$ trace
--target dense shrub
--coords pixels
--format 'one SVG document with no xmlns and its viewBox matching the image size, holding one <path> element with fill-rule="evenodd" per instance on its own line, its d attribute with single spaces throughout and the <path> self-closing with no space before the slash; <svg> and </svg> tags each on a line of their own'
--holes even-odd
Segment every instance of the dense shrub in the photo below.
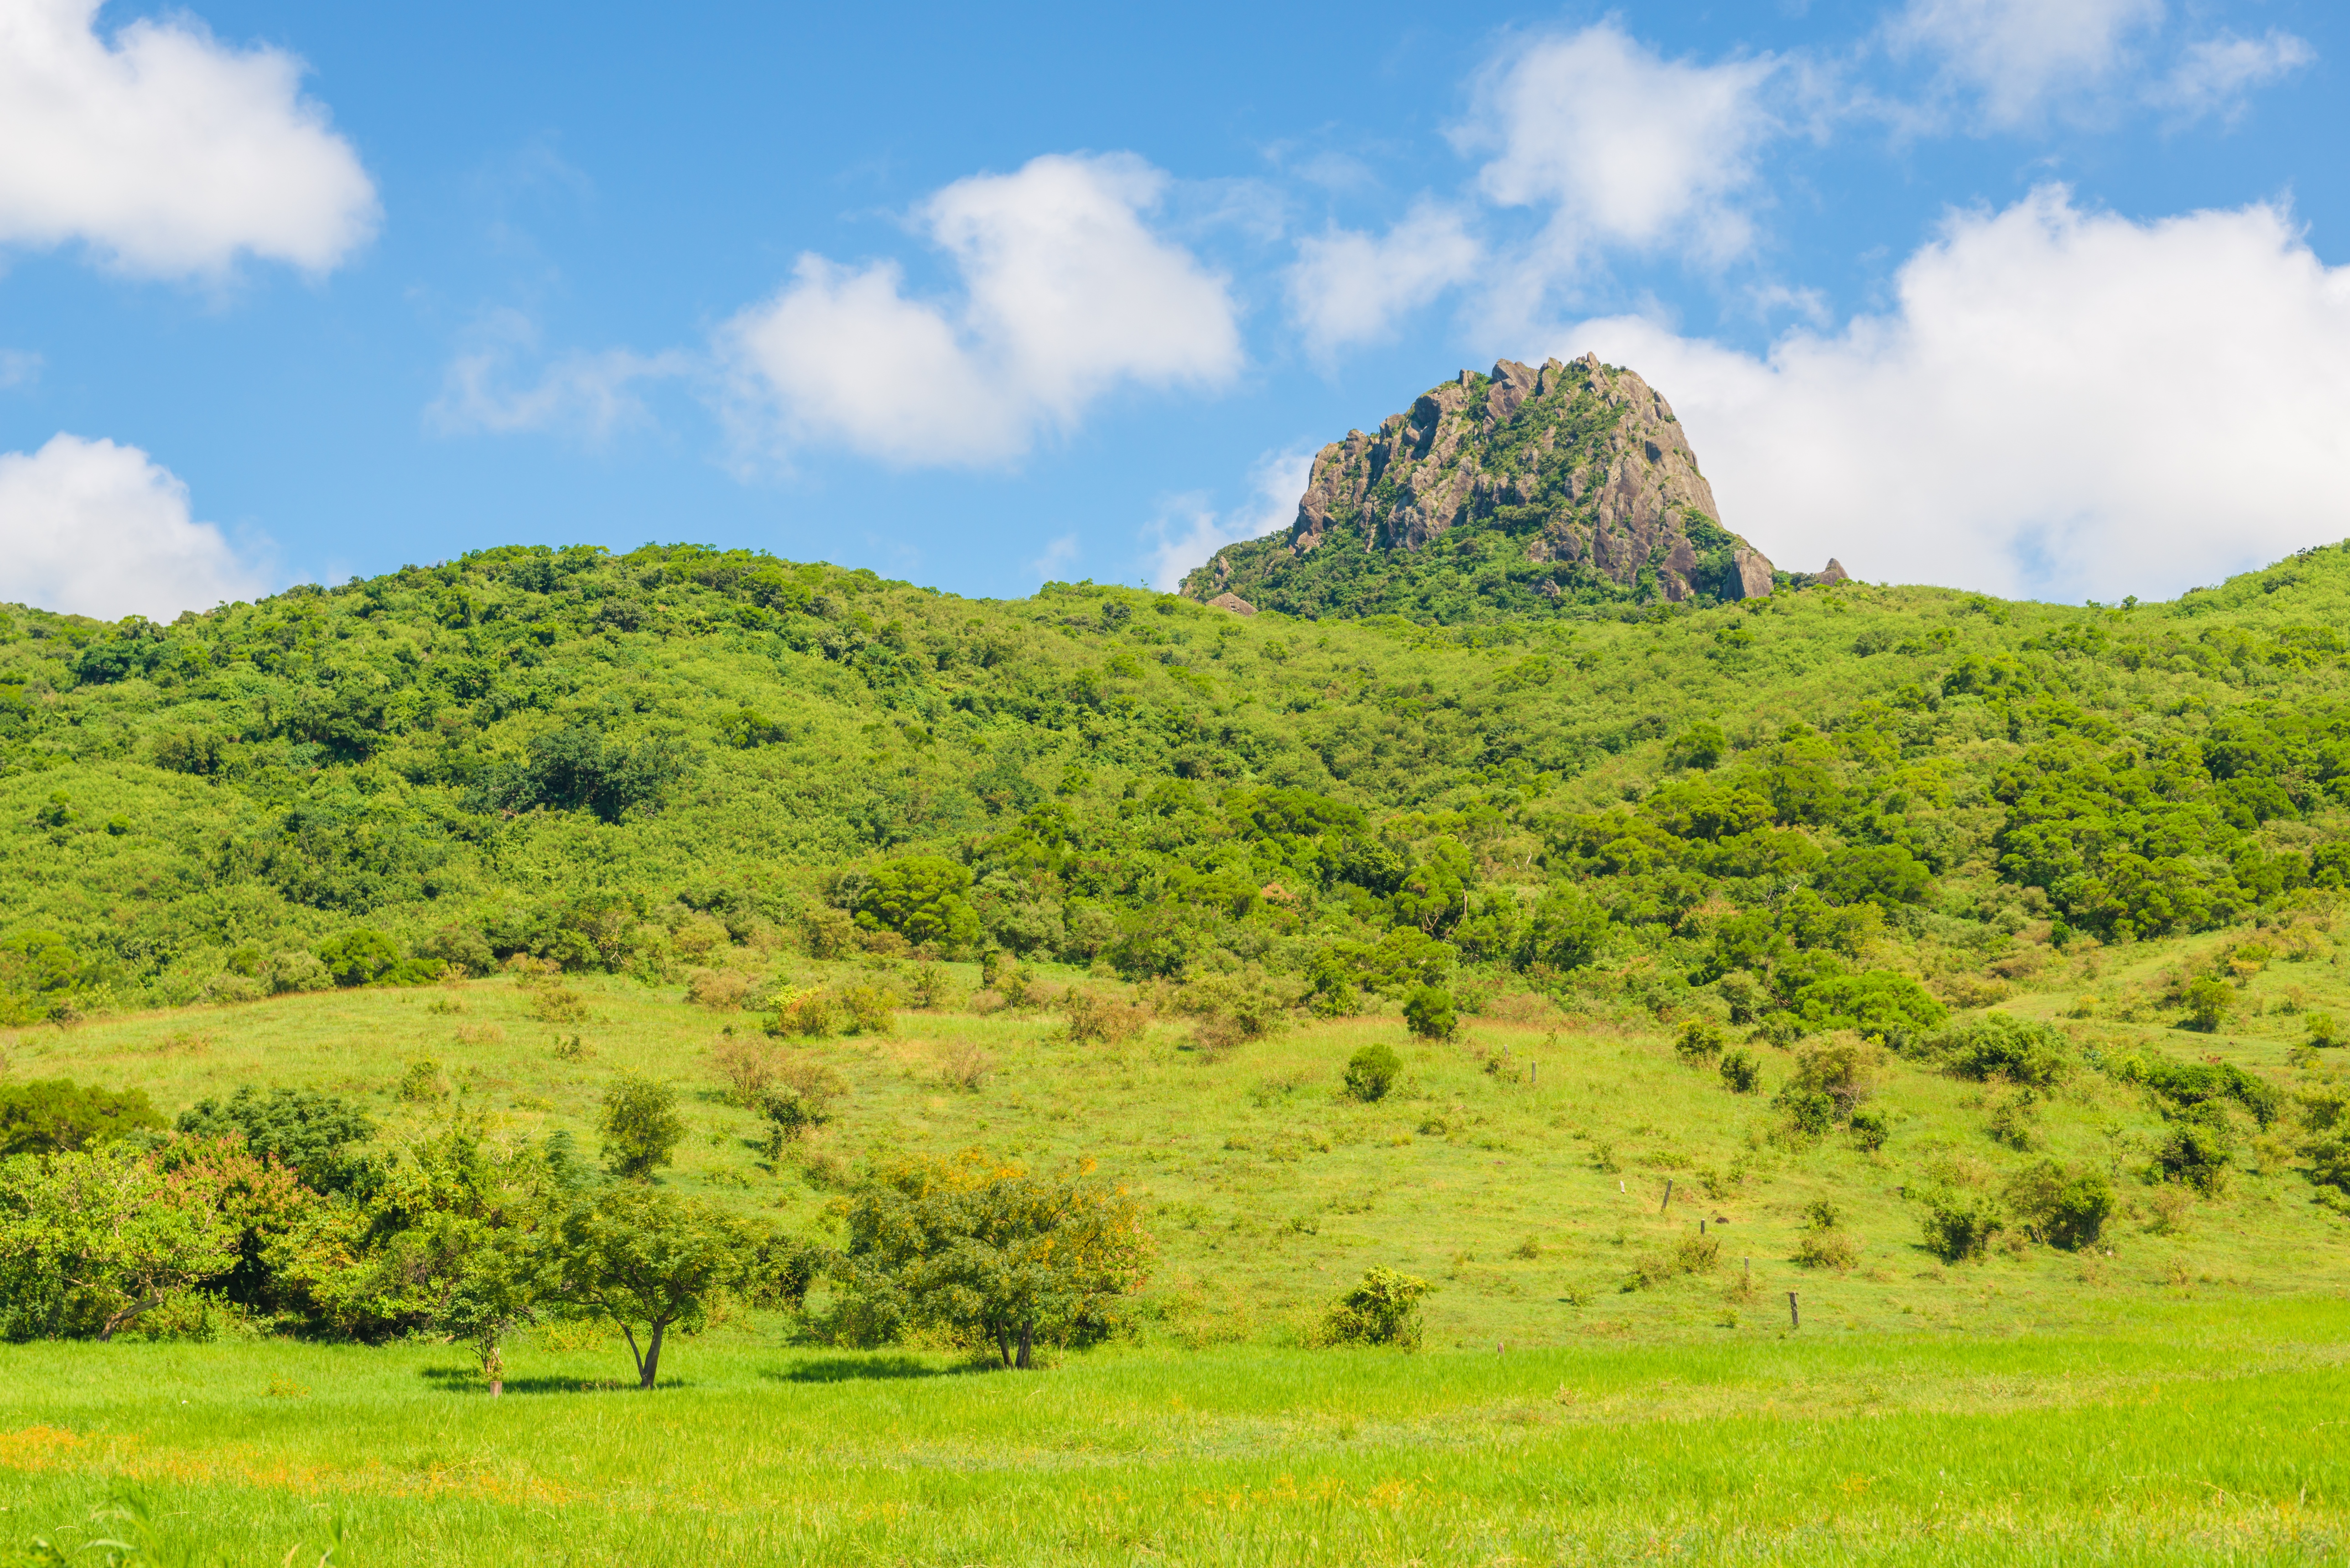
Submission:
<svg viewBox="0 0 2350 1568">
<path fill-rule="evenodd" d="M 856 924 L 864 930 L 893 932 L 912 943 L 951 953 L 966 950 L 977 942 L 982 933 L 978 917 L 965 895 L 973 881 L 968 868 L 942 856 L 914 856 L 889 862 L 873 873 L 857 903 Z"/>
<path fill-rule="evenodd" d="M 1382 1265 L 1368 1269 L 1363 1280 L 1327 1309 L 1314 1334 L 1315 1342 L 1326 1345 L 1388 1345 L 1408 1350 L 1418 1348 L 1421 1341 L 1422 1324 L 1419 1303 L 1435 1289 L 1429 1282 Z"/>
<path fill-rule="evenodd" d="M 360 1108 L 341 1097 L 311 1090 L 274 1087 L 265 1092 L 252 1085 L 240 1085 L 225 1102 L 204 1097 L 176 1119 L 176 1130 L 201 1138 L 217 1138 L 234 1133 L 253 1156 L 276 1160 L 291 1168 L 314 1190 L 331 1193 L 348 1190 L 365 1182 L 373 1166 L 358 1149 L 374 1137 L 376 1127 Z"/>
<path fill-rule="evenodd" d="M 1344 1081 L 1347 1093 L 1355 1099 L 1371 1103 L 1385 1098 L 1400 1076 L 1403 1068 L 1400 1059 L 1391 1048 L 1382 1044 L 1374 1043 L 1361 1048 L 1349 1059 L 1345 1071 Z"/>
<path fill-rule="evenodd" d="M 1946 1262 L 1956 1262 L 1984 1254 L 1996 1234 L 2005 1228 L 2005 1220 L 1994 1204 L 1980 1197 L 1965 1197 L 1944 1191 L 1931 1194 L 1925 1199 L 1924 1243 L 1928 1250 Z"/>
<path fill-rule="evenodd" d="M 2063 1250 L 2074 1251 L 2095 1244 L 2116 1205 L 2110 1184 L 2103 1174 L 2093 1170 L 2072 1171 L 2052 1160 L 2042 1160 L 2012 1177 L 2002 1192 L 2007 1208 L 2030 1237 Z"/>
<path fill-rule="evenodd" d="M 1722 1058 L 1719 1070 L 1725 1085 L 1734 1093 L 1742 1094 L 1753 1092 L 1759 1085 L 1761 1076 L 1759 1063 L 1753 1053 L 1742 1047 L 1731 1049 Z"/>
<path fill-rule="evenodd" d="M 2238 999 L 2234 989 L 2222 981 L 2207 977 L 2191 981 L 2180 994 L 2185 1011 L 2185 1027 L 2207 1033 L 2216 1032 L 2237 1005 Z"/>
<path fill-rule="evenodd" d="M 1923 1052 L 1956 1075 L 1979 1081 L 1997 1079 L 2043 1089 L 2062 1082 L 2072 1069 L 2073 1049 L 2064 1035 L 2051 1025 L 1993 1012 L 1941 1032 L 1924 1043 Z"/>
<path fill-rule="evenodd" d="M 1711 1066 L 1721 1055 L 1726 1044 L 1723 1032 L 1719 1025 L 1702 1019 L 1691 1019 L 1684 1023 L 1675 1042 L 1675 1054 L 1684 1064 L 1698 1067 Z"/>
<path fill-rule="evenodd" d="M 2158 1179 L 2183 1183 L 2208 1196 L 2215 1194 L 2225 1185 L 2227 1172 L 2234 1158 L 2234 1140 L 2221 1121 L 2199 1118 L 2175 1123 L 2155 1154 L 2152 1170 Z"/>
<path fill-rule="evenodd" d="M 1447 991 L 1438 987 L 1423 985 L 1413 990 L 1405 1002 L 1404 1013 L 1407 1025 L 1415 1035 L 1430 1039 L 1450 1039 L 1458 1030 L 1452 995 Z"/>
</svg>

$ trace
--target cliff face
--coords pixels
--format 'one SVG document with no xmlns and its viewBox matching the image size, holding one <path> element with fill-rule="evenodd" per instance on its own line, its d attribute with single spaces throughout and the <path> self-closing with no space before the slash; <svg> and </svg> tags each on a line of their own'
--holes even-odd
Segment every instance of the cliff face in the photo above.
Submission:
<svg viewBox="0 0 2350 1568">
<path fill-rule="evenodd" d="M 1357 430 L 1318 453 L 1295 521 L 1285 535 L 1231 546 L 1187 579 L 1184 590 L 1202 598 L 1225 590 L 1292 613 L 1365 613 L 1404 607 L 1332 594 L 1342 586 L 1367 587 L 1364 563 L 1342 561 L 1347 556 L 1384 558 L 1385 576 L 1442 597 L 1439 564 L 1475 570 L 1488 589 L 1479 597 L 1540 601 L 1756 597 L 1772 591 L 1773 565 L 1721 524 L 1713 493 L 1669 403 L 1636 374 L 1587 357 L 1570 365 L 1552 359 L 1538 369 L 1507 360 L 1434 388 L 1370 434 Z"/>
</svg>

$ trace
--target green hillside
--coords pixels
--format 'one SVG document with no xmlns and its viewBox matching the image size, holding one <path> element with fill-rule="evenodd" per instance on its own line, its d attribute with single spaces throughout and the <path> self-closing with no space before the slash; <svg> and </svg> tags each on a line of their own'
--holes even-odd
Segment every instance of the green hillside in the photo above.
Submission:
<svg viewBox="0 0 2350 1568">
<path fill-rule="evenodd" d="M 967 957 L 988 946 L 1136 979 L 1223 976 L 1326 1012 L 1436 981 L 1467 1002 L 1515 987 L 1653 1011 L 1700 1005 L 1795 1028 L 1923 1028 L 1996 993 L 1991 973 L 2059 950 L 2216 929 L 2338 888 L 2350 867 L 2341 818 L 2350 775 L 2343 625 L 2350 554 L 2328 547 L 2168 604 L 2078 609 L 1848 583 L 1726 606 L 1648 604 L 1578 620 L 1464 628 L 1233 617 L 1174 596 L 1057 584 L 1022 602 L 968 601 L 858 573 L 679 545 L 629 554 L 511 549 L 151 626 L 13 610 L 0 654 L 1 1006 L 17 1022 L 492 969 L 516 954 L 649 980 L 677 979 L 726 950 L 833 951 L 863 940 Z"/>
</svg>

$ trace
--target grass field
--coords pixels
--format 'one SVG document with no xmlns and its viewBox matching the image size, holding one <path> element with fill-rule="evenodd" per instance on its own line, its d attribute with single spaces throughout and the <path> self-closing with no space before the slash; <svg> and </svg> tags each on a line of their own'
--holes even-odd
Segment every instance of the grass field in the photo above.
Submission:
<svg viewBox="0 0 2350 1568">
<path fill-rule="evenodd" d="M 395 1144 L 463 1106 L 501 1137 L 588 1127 L 604 1083 L 624 1067 L 678 1081 L 693 1130 L 664 1181 L 798 1231 L 822 1231 L 841 1188 L 872 1154 L 981 1147 L 1048 1168 L 1085 1157 L 1144 1199 L 1162 1254 L 1129 1339 L 1026 1376 L 981 1372 L 940 1350 L 849 1352 L 806 1343 L 792 1321 L 741 1315 L 670 1351 L 660 1392 L 635 1393 L 619 1343 L 564 1327 L 527 1334 L 507 1352 L 509 1397 L 492 1402 L 459 1347 L 311 1345 L 225 1331 L 211 1343 L 16 1345 L 0 1397 L 0 1542 L 153 1532 L 159 1562 L 316 1563 L 339 1528 L 335 1563 L 1824 1562 L 2326 1562 L 2350 1552 L 2345 1221 L 2313 1202 L 2287 1127 L 2250 1139 L 2227 1188 L 2208 1199 L 2137 1179 L 2162 1123 L 2141 1092 L 2085 1072 L 2026 1116 L 2028 1151 L 1989 1136 L 2002 1090 L 1889 1061 L 1877 1088 L 1893 1127 L 1883 1150 L 1790 1137 L 1768 1099 L 1790 1059 L 1766 1050 L 1764 1093 L 1741 1096 L 1676 1060 L 1661 1025 L 1506 997 L 1447 1044 L 1411 1044 L 1392 1015 L 1307 1024 L 1211 1054 L 1170 1019 L 1121 1047 L 1068 1043 L 1046 1009 L 905 1011 L 894 1034 L 804 1044 L 848 1083 L 835 1122 L 770 1169 L 750 1116 L 719 1098 L 709 1047 L 755 1021 L 688 1005 L 679 989 L 573 979 L 584 1016 L 556 1023 L 543 992 L 503 979 L 411 991 L 362 990 L 23 1031 L 4 1042 L 10 1074 L 146 1087 L 167 1114 L 245 1082 L 326 1087 L 361 1100 Z M 2234 1034 L 2174 1032 L 2147 1004 L 2159 970 L 2220 939 L 2053 958 L 2004 1003 L 2098 1042 L 2233 1061 L 2291 1090 L 2334 1077 L 2287 1061 L 2303 1012 L 2349 998 L 2330 932 L 2244 980 Z M 1921 1184 L 1995 1191 L 2008 1172 L 2042 1156 L 2112 1171 L 2124 1204 L 2100 1245 L 2077 1253 L 2021 1244 L 1947 1266 L 1918 1245 Z M 1434 1279 L 1424 1355 L 1299 1349 L 1304 1326 L 1373 1262 Z M 1401 1048 L 1408 1080 L 1388 1100 L 1362 1106 L 1336 1093 L 1347 1054 L 1374 1038 Z M 1825 1197 L 1860 1243 L 1850 1270 L 1799 1268 L 1793 1257 L 1805 1206 Z M 395 1089 L 418 1060 L 435 1063 L 450 1097 L 415 1104 Z M 1690 1272 L 1663 1267 L 1702 1221 L 1720 1255 Z M 90 1520 L 121 1496 L 148 1521 Z M 798 979 L 857 976 L 788 960 Z"/>
<path fill-rule="evenodd" d="M 746 1324 L 698 1345 L 673 1386 L 653 1395 L 593 1389 L 610 1357 L 543 1350 L 504 1399 L 482 1397 L 463 1356 L 430 1346 L 47 1345 L 16 1349 L 0 1413 L 0 1494 L 17 1532 L 69 1545 L 93 1526 L 60 1531 L 130 1489 L 167 1562 L 312 1563 L 332 1543 L 334 1563 L 2009 1563 L 2338 1562 L 2350 1544 L 2342 1302 L 2153 1303 L 2063 1335 L 1801 1335 L 1407 1355 L 1236 1348 L 1097 1352 L 1042 1376 L 966 1371 L 931 1356 L 765 1348 Z"/>
</svg>

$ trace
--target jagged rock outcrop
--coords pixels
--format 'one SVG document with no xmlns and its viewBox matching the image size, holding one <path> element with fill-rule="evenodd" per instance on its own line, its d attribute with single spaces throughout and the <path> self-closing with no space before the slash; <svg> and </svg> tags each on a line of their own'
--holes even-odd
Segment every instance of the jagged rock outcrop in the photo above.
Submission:
<svg viewBox="0 0 2350 1568">
<path fill-rule="evenodd" d="M 1427 596 L 1438 543 L 1464 529 L 1506 535 L 1510 585 L 1555 601 L 1565 596 L 1751 598 L 1773 590 L 1773 564 L 1721 524 L 1714 495 L 1668 401 L 1635 373 L 1587 356 L 1568 365 L 1554 359 L 1537 368 L 1503 359 L 1485 376 L 1464 370 L 1367 434 L 1357 430 L 1320 452 L 1287 534 L 1226 548 L 1185 583 L 1193 597 L 1245 589 L 1258 604 L 1312 614 L 1376 609 L 1357 591 L 1346 606 L 1314 603 L 1340 577 L 1358 587 L 1364 569 L 1331 560 L 1335 553 L 1408 553 L 1430 557 L 1403 573 Z"/>
</svg>

